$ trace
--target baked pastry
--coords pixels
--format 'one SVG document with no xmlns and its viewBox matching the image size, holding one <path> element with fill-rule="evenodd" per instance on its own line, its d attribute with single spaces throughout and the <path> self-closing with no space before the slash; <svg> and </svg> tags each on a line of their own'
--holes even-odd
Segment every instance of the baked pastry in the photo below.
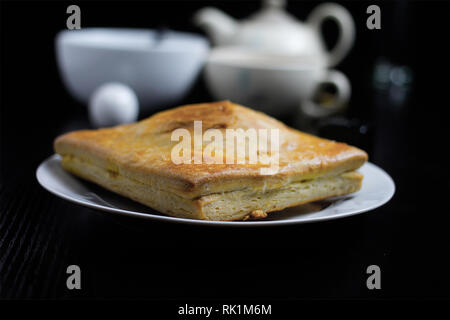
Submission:
<svg viewBox="0 0 450 320">
<path fill-rule="evenodd" d="M 218 102 L 188 105 L 161 112 L 139 122 L 110 128 L 70 132 L 57 138 L 54 144 L 55 151 L 62 156 L 62 167 L 74 174 L 171 216 L 196 219 L 223 220 L 234 220 L 265 217 L 267 213 L 325 198 L 351 193 L 361 189 L 362 175 L 356 171 L 367 159 L 367 154 L 358 148 L 313 136 L 293 129 L 264 114 L 227 101 Z M 250 152 L 246 146 L 245 162 L 223 163 L 212 163 L 203 149 L 203 161 L 199 163 L 174 161 L 172 152 L 179 141 L 173 141 L 172 133 L 177 129 L 182 129 L 194 135 L 194 121 L 202 121 L 201 133 L 214 128 L 225 136 L 227 129 L 259 130 L 266 129 L 277 132 L 278 150 L 264 147 L 260 142 L 257 146 L 257 153 L 269 155 L 277 154 L 275 171 L 272 162 L 249 163 Z M 191 160 L 198 156 L 198 149 L 194 146 L 187 159 Z M 277 146 L 273 136 L 268 134 L 268 144 Z M 221 144 L 224 158 L 228 144 Z M 210 156 L 220 155 L 219 149 L 214 149 Z M 202 141 L 201 145 L 204 150 L 209 143 Z"/>
</svg>

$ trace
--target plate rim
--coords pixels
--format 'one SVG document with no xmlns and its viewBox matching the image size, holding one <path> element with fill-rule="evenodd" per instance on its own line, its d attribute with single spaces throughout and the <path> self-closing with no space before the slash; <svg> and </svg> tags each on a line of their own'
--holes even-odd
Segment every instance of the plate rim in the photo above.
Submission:
<svg viewBox="0 0 450 320">
<path fill-rule="evenodd" d="M 161 214 L 162 215 L 132 211 L 124 209 L 109 207 L 104 206 L 74 198 L 50 187 L 43 180 L 42 175 L 42 171 L 47 163 L 55 159 L 61 161 L 61 157 L 57 154 L 53 154 L 41 162 L 36 170 L 35 176 L 39 184 L 45 189 L 54 195 L 70 202 L 93 209 L 106 212 L 150 220 L 155 220 L 174 223 L 215 226 L 226 226 L 243 227 L 258 226 L 262 227 L 299 224 L 313 223 L 340 219 L 368 212 L 384 205 L 391 200 L 395 193 L 396 189 L 395 183 L 390 175 L 384 170 L 378 166 L 368 161 L 361 167 L 368 166 L 379 171 L 387 180 L 391 187 L 391 191 L 386 198 L 382 201 L 363 209 L 351 210 L 349 212 L 333 216 L 314 217 L 307 220 L 276 220 L 266 221 L 262 220 L 254 221 L 226 221 L 202 220 L 173 217 Z"/>
</svg>

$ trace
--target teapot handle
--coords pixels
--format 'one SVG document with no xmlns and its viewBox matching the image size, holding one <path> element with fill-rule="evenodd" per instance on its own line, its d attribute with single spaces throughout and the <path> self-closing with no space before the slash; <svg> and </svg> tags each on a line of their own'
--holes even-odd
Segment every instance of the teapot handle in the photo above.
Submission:
<svg viewBox="0 0 450 320">
<path fill-rule="evenodd" d="M 349 11 L 340 5 L 333 3 L 325 3 L 318 6 L 312 11 L 308 17 L 307 22 L 310 25 L 315 29 L 319 35 L 321 31 L 320 26 L 327 19 L 333 19 L 337 23 L 340 30 L 336 45 L 328 52 L 328 66 L 332 67 L 338 64 L 345 56 L 351 48 L 354 42 L 355 36 L 355 28 L 353 19 Z"/>
</svg>

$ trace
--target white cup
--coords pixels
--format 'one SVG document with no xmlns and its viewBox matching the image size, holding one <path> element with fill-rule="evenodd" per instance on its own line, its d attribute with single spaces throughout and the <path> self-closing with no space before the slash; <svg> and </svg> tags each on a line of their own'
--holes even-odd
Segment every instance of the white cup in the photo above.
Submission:
<svg viewBox="0 0 450 320">
<path fill-rule="evenodd" d="M 350 83 L 344 74 L 336 70 L 330 70 L 326 68 L 326 58 L 317 56 L 284 56 L 269 54 L 246 50 L 234 47 L 223 47 L 212 50 L 207 62 L 204 75 L 209 89 L 214 98 L 219 100 L 226 99 L 275 115 L 291 112 L 293 107 L 301 107 L 304 113 L 314 117 L 320 117 L 332 114 L 345 107 L 350 97 L 351 91 Z M 325 106 L 315 103 L 312 98 L 323 83 L 334 85 L 336 89 L 336 98 Z"/>
</svg>

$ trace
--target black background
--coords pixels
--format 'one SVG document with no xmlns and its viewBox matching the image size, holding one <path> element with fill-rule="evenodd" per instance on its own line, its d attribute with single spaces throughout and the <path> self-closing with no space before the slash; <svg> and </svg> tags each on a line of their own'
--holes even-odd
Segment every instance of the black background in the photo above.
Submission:
<svg viewBox="0 0 450 320">
<path fill-rule="evenodd" d="M 88 127 L 86 108 L 73 100 L 63 86 L 57 71 L 53 44 L 55 34 L 66 27 L 66 7 L 74 2 L 49 2 L 43 3 L 1 2 L 1 145 L 0 216 L 0 297 L 9 299 L 26 298 L 142 298 L 179 300 L 244 298 L 267 299 L 314 299 L 347 298 L 351 299 L 449 298 L 449 56 L 449 2 L 340 2 L 352 12 L 357 28 L 356 45 L 338 68 L 346 73 L 352 82 L 353 94 L 347 117 L 370 127 L 370 134 L 361 138 L 349 131 L 336 130 L 335 134 L 366 149 L 372 161 L 390 173 L 396 183 L 397 193 L 388 204 L 367 214 L 325 223 L 252 229 L 198 227 L 133 219 L 99 212 L 72 204 L 53 196 L 40 187 L 35 178 L 35 171 L 40 162 L 52 154 L 52 141 L 61 132 Z M 82 12 L 82 27 L 104 26 L 153 28 L 160 27 L 199 32 L 192 24 L 191 17 L 196 10 L 208 4 L 219 7 L 241 19 L 259 8 L 259 2 L 152 2 L 78 2 Z M 410 66 L 414 75 L 414 82 L 403 105 L 395 106 L 386 94 L 373 88 L 371 80 L 375 62 L 382 56 L 396 64 Z M 82 291 L 66 290 L 66 267 L 75 263 L 82 268 Z M 372 264 L 380 265 L 382 273 L 382 290 L 369 291 L 366 287 L 366 267 Z M 378 4 L 382 11 L 382 30 L 369 30 L 365 27 L 368 4 Z M 288 10 L 303 20 L 317 3 L 309 1 L 289 1 Z M 183 103 L 212 100 L 200 80 Z M 327 40 L 334 41 L 333 25 L 325 25 Z"/>
</svg>

